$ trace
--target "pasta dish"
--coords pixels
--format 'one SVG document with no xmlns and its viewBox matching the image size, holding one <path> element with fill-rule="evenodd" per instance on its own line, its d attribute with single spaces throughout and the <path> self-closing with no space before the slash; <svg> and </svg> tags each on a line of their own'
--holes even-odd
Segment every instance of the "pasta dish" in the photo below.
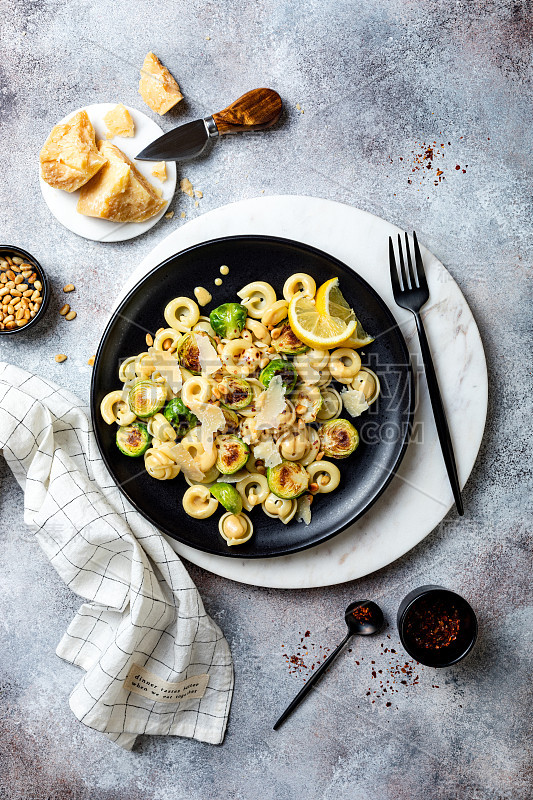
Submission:
<svg viewBox="0 0 533 800">
<path fill-rule="evenodd" d="M 106 424 L 117 425 L 116 445 L 125 456 L 144 459 L 144 469 L 155 480 L 184 479 L 182 502 L 186 514 L 203 520 L 222 510 L 217 529 L 228 545 L 243 544 L 253 536 L 251 513 L 255 508 L 287 525 L 293 519 L 310 524 L 313 498 L 336 491 L 342 476 L 335 461 L 350 457 L 360 444 L 357 430 L 346 416 L 357 417 L 376 401 L 381 390 L 377 374 L 362 364 L 358 349 L 373 342 L 342 295 L 336 277 L 317 288 L 311 275 L 296 272 L 286 279 L 280 299 L 269 282 L 253 281 L 238 291 L 239 302 L 227 301 L 202 316 L 199 304 L 189 297 L 176 297 L 163 309 L 166 326 L 147 336 L 147 350 L 124 359 L 117 375 L 122 386 L 104 396 L 99 409 Z M 212 297 L 200 287 L 194 291 L 198 300 Z"/>
</svg>

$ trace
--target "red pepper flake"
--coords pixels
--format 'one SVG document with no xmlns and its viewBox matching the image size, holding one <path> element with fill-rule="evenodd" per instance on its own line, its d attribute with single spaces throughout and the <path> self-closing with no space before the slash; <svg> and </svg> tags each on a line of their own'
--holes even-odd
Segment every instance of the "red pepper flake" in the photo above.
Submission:
<svg viewBox="0 0 533 800">
<path fill-rule="evenodd" d="M 430 650 L 438 650 L 453 643 L 459 635 L 461 623 L 459 612 L 453 604 L 445 604 L 441 601 L 423 597 L 422 600 L 408 612 L 405 627 L 405 636 L 419 648 Z"/>
<path fill-rule="evenodd" d="M 455 169 L 458 170 L 460 170 L 460 165 L 456 165 Z"/>
</svg>

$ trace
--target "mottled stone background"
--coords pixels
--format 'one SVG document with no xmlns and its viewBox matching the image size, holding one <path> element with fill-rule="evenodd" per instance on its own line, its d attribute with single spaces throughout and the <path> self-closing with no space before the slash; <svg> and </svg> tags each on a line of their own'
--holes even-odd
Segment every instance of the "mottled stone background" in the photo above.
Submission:
<svg viewBox="0 0 533 800">
<path fill-rule="evenodd" d="M 531 317 L 531 98 L 532 10 L 530 0 L 294 0 L 218 0 L 138 0 L 0 0 L 0 240 L 20 244 L 39 258 L 53 280 L 54 296 L 46 322 L 25 337 L 0 340 L 0 357 L 51 377 L 87 399 L 90 377 L 87 360 L 95 351 L 113 297 L 135 265 L 172 229 L 208 210 L 241 198 L 282 193 L 318 195 L 354 204 L 411 230 L 442 260 L 460 284 L 476 316 L 486 350 L 490 376 L 490 411 L 484 444 L 464 494 L 467 515 L 460 521 L 453 512 L 413 553 L 359 583 L 309 591 L 276 591 L 239 585 L 190 567 L 208 608 L 229 638 L 235 660 L 236 688 L 226 740 L 221 748 L 172 738 L 144 738 L 133 753 L 123 752 L 77 722 L 68 708 L 68 695 L 80 672 L 59 660 L 53 652 L 79 601 L 60 581 L 23 525 L 21 492 L 1 461 L 0 532 L 0 797 L 19 800 L 203 800 L 210 797 L 253 800 L 450 800 L 526 800 L 532 797 L 531 750 L 526 741 L 531 715 L 530 523 L 531 377 L 528 340 Z M 120 245 L 84 241 L 59 226 L 39 196 L 37 154 L 51 126 L 72 109 L 91 102 L 119 101 L 143 108 L 137 93 L 138 67 L 152 48 L 175 73 L 187 100 L 161 121 L 164 128 L 219 109 L 244 91 L 260 84 L 277 88 L 286 103 L 283 122 L 269 134 L 220 142 L 181 172 L 205 193 L 198 209 L 186 196 L 175 196 L 175 219 L 165 220 L 141 238 Z M 417 667 L 402 652 L 393 620 L 399 601 L 410 588 L 425 582 L 440 582 L 467 595 L 479 614 L 481 639 L 465 664 L 439 672 Z M 342 611 L 350 600 L 367 596 L 381 602 L 390 624 L 381 638 L 354 643 L 290 722 L 275 734 L 271 724 L 312 667 L 343 635 Z M 70 324 L 58 316 L 63 284 L 73 281 L 78 289 L 71 301 L 79 316 Z M 53 362 L 57 352 L 69 354 L 64 365 Z"/>
</svg>

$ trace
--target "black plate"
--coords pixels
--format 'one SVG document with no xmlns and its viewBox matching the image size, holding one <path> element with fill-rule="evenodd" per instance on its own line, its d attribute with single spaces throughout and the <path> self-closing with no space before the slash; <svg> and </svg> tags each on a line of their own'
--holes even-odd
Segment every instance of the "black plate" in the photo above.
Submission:
<svg viewBox="0 0 533 800">
<path fill-rule="evenodd" d="M 235 236 L 205 242 L 185 250 L 161 263 L 136 285 L 113 314 L 100 343 L 94 366 L 91 393 L 91 406 L 96 439 L 107 468 L 130 503 L 158 528 L 177 540 L 194 548 L 224 556 L 246 558 L 277 556 L 311 547 L 335 535 L 364 513 L 377 499 L 389 483 L 405 452 L 412 419 L 414 395 L 409 355 L 404 339 L 388 308 L 371 286 L 346 265 L 325 253 L 298 242 L 267 236 Z M 336 462 L 342 473 L 341 486 L 330 495 L 323 494 L 314 498 L 311 524 L 307 526 L 294 520 L 287 525 L 266 516 L 260 508 L 253 511 L 254 537 L 245 545 L 228 547 L 218 532 L 219 511 L 206 520 L 197 520 L 185 515 L 180 501 L 186 486 L 181 476 L 171 481 L 156 481 L 142 469 L 143 461 L 123 456 L 115 446 L 116 425 L 108 426 L 99 414 L 99 405 L 105 394 L 120 387 L 118 373 L 119 363 L 127 357 L 146 350 L 145 334 L 165 325 L 163 314 L 166 304 L 174 297 L 182 295 L 194 297 L 193 290 L 198 284 L 208 288 L 214 298 L 204 313 L 224 302 L 237 300 L 236 292 L 249 281 L 263 279 L 271 283 L 280 297 L 285 279 L 294 272 L 306 272 L 313 276 L 318 285 L 332 277 L 339 277 L 343 293 L 366 329 L 378 338 L 362 351 L 362 362 L 379 373 L 382 391 L 379 400 L 355 422 L 361 441 L 356 453 L 346 460 Z M 231 269 L 219 288 L 214 285 L 220 266 L 226 264 Z"/>
</svg>

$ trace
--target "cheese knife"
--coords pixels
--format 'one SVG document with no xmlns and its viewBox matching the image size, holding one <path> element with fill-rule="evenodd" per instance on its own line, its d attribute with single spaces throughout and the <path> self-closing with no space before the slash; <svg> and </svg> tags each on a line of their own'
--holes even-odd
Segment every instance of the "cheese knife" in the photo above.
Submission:
<svg viewBox="0 0 533 800">
<path fill-rule="evenodd" d="M 241 132 L 264 130 L 274 125 L 279 119 L 282 109 L 282 100 L 276 91 L 266 88 L 259 88 L 248 92 L 221 111 L 205 118 L 184 124 L 161 136 L 145 148 L 136 156 L 136 160 L 153 161 L 179 161 L 194 158 L 203 151 L 209 139 L 223 135 Z"/>
</svg>

